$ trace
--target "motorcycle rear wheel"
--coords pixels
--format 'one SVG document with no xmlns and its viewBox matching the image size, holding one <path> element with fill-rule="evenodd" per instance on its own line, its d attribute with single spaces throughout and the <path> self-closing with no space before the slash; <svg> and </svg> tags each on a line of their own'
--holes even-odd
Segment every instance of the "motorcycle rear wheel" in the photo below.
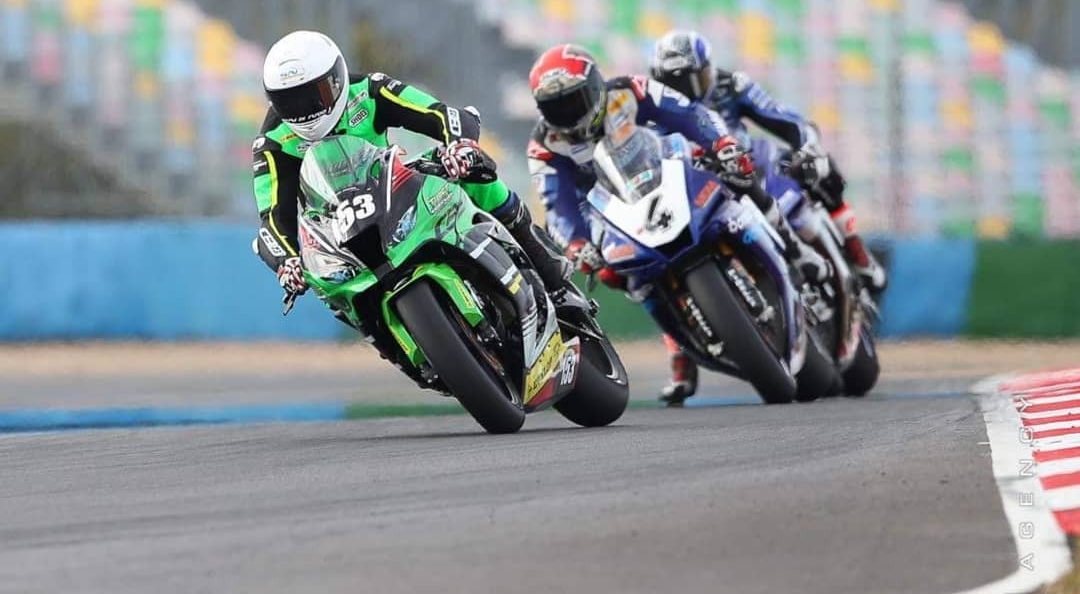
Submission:
<svg viewBox="0 0 1080 594">
<path fill-rule="evenodd" d="M 463 319 L 439 300 L 428 282 L 421 280 L 404 289 L 394 303 L 400 318 L 438 376 L 475 420 L 488 432 L 496 434 L 515 433 L 523 426 L 525 415 L 523 406 L 508 388 L 498 372 L 486 359 L 483 349 Z"/>
<path fill-rule="evenodd" d="M 844 392 L 849 396 L 860 397 L 865 395 L 876 385 L 880 372 L 880 366 L 874 340 L 870 333 L 864 328 L 860 337 L 859 346 L 851 365 L 843 372 Z"/>
<path fill-rule="evenodd" d="M 626 373 L 613 348 L 611 348 L 611 361 L 603 346 L 595 343 L 592 339 L 582 338 L 581 357 L 577 380 L 574 390 L 555 403 L 554 408 L 567 419 L 581 426 L 588 427 L 606 426 L 621 417 L 627 406 L 629 391 Z"/>
</svg>

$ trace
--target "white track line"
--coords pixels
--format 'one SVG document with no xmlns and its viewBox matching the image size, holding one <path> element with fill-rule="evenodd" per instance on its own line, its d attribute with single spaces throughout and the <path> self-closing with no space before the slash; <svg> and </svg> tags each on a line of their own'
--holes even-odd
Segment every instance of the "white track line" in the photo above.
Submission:
<svg viewBox="0 0 1080 594">
<path fill-rule="evenodd" d="M 1048 506 L 1048 500 L 1034 472 L 1021 473 L 1033 458 L 1032 449 L 1020 439 L 1020 418 L 1011 399 L 997 393 L 996 387 L 1001 381 L 988 381 L 974 388 L 984 393 L 980 401 L 991 449 L 993 472 L 997 482 L 1002 503 L 1018 551 L 1018 566 L 1015 572 L 1000 580 L 968 591 L 967 594 L 1014 594 L 1020 592 L 1030 592 L 1053 582 L 1072 569 L 1071 554 L 1060 526 Z M 1033 495 L 1031 506 L 1020 506 L 1021 498 L 1026 499 Z M 993 391 L 985 390 L 992 385 Z"/>
</svg>

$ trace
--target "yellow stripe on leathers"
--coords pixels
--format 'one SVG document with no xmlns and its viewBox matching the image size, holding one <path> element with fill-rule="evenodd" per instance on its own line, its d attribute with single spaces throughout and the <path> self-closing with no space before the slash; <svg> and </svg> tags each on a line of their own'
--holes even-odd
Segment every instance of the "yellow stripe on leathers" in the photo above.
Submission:
<svg viewBox="0 0 1080 594">
<path fill-rule="evenodd" d="M 432 114 L 438 117 L 441 122 L 444 135 L 445 144 L 449 145 L 451 142 L 449 131 L 445 117 L 441 112 L 410 103 L 403 100 L 387 90 L 385 87 L 380 87 L 380 95 L 398 105 L 410 110 L 428 114 Z"/>
<path fill-rule="evenodd" d="M 288 252 L 291 256 L 296 256 L 297 252 L 292 248 L 289 242 L 285 237 L 278 229 L 275 222 L 273 214 L 278 202 L 278 176 L 276 167 L 276 163 L 271 152 L 265 150 L 264 154 L 268 162 L 271 179 L 271 199 L 270 212 L 268 216 L 268 220 L 272 231 L 285 247 Z"/>
</svg>

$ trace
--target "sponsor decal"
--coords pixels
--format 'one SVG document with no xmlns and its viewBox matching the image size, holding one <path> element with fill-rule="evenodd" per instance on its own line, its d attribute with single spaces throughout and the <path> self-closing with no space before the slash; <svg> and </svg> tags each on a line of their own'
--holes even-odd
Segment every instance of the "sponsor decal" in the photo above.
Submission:
<svg viewBox="0 0 1080 594">
<path fill-rule="evenodd" d="M 281 84 L 288 84 L 298 82 L 305 78 L 306 72 L 302 63 L 298 60 L 289 60 L 281 64 L 281 68 L 279 72 L 279 76 Z"/>
<path fill-rule="evenodd" d="M 343 160 L 335 161 L 325 166 L 324 169 L 328 177 L 334 177 L 348 174 L 352 172 L 352 163 L 348 158 Z"/>
<path fill-rule="evenodd" d="M 313 143 L 309 141 L 304 141 L 297 145 L 297 153 L 303 155 L 310 148 Z"/>
<path fill-rule="evenodd" d="M 626 260 L 634 258 L 637 252 L 633 245 L 629 243 L 622 243 L 620 244 L 609 244 L 603 252 L 604 260 L 610 263 L 620 262 Z"/>
<path fill-rule="evenodd" d="M 719 188 L 719 183 L 714 180 L 710 180 L 703 186 L 694 199 L 695 206 L 702 209 L 709 201 Z"/>
<path fill-rule="evenodd" d="M 576 377 L 580 355 L 578 349 L 568 349 L 562 360 L 560 367 L 560 384 L 564 386 L 572 385 Z"/>
<path fill-rule="evenodd" d="M 258 151 L 264 147 L 266 143 L 266 138 L 263 136 L 259 136 L 254 142 L 252 146 L 252 151 L 254 152 Z"/>
<path fill-rule="evenodd" d="M 258 175 L 264 170 L 268 170 L 269 163 L 264 159 L 260 159 L 255 161 L 253 165 L 253 174 Z"/>
<path fill-rule="evenodd" d="M 523 279 L 522 275 L 519 272 L 508 286 L 508 289 L 512 295 L 516 295 L 520 290 Z"/>
<path fill-rule="evenodd" d="M 354 127 L 364 120 L 368 117 L 369 113 L 367 109 L 361 109 L 349 119 L 348 123 L 350 127 Z"/>
<path fill-rule="evenodd" d="M 447 116 L 449 129 L 452 135 L 457 136 L 461 136 L 462 132 L 460 113 L 458 109 L 451 107 L 447 107 Z"/>
<path fill-rule="evenodd" d="M 386 79 L 388 77 L 384 73 L 376 72 L 377 73 L 372 73 L 369 77 L 371 81 L 379 82 Z"/>
<path fill-rule="evenodd" d="M 346 111 L 350 112 L 356 108 L 360 103 L 368 98 L 368 91 L 365 89 L 357 93 L 357 94 L 354 98 L 350 100 L 346 107 Z"/>
<path fill-rule="evenodd" d="M 534 365 L 530 370 L 526 378 L 525 391 L 525 403 L 531 401 L 541 390 L 559 365 L 564 346 L 560 333 L 555 332 Z"/>
<path fill-rule="evenodd" d="M 275 240 L 269 230 L 265 228 L 259 228 L 259 236 L 267 250 L 273 257 L 286 257 L 286 252 L 282 246 Z"/>
<path fill-rule="evenodd" d="M 402 86 L 402 81 L 395 79 L 390 79 L 386 86 L 388 90 L 394 92 L 397 88 Z"/>
<path fill-rule="evenodd" d="M 646 170 L 639 173 L 629 180 L 629 185 L 635 188 L 644 185 L 653 179 L 654 175 L 652 170 Z"/>
<path fill-rule="evenodd" d="M 686 297 L 686 307 L 689 312 L 707 338 L 711 339 L 714 337 L 714 333 L 701 311 L 692 297 Z"/>
<path fill-rule="evenodd" d="M 450 201 L 452 190 L 451 184 L 445 184 L 439 191 L 432 195 L 424 195 L 424 201 L 429 213 L 435 214 L 444 208 Z"/>
</svg>

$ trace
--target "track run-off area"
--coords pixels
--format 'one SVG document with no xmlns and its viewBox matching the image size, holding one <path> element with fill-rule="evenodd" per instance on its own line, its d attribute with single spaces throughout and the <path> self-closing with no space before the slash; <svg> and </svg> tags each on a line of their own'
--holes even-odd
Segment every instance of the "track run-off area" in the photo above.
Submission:
<svg viewBox="0 0 1080 594">
<path fill-rule="evenodd" d="M 378 591 L 569 592 L 959 592 L 1001 582 L 1020 572 L 1025 546 L 1002 470 L 1006 453 L 996 442 L 993 403 L 1008 402 L 1017 433 L 1035 453 L 1039 500 L 1061 534 L 1078 505 L 1055 506 L 1076 483 L 1072 465 L 1045 474 L 1049 457 L 1072 448 L 1080 423 L 1066 417 L 1021 434 L 1043 412 L 1080 415 L 1080 398 L 1019 373 L 1080 363 L 1080 344 L 918 343 L 883 345 L 884 373 L 878 389 L 865 399 L 831 399 L 803 405 L 760 406 L 745 385 L 707 374 L 698 407 L 659 409 L 648 404 L 666 376 L 666 358 L 659 344 L 623 345 L 636 404 L 611 428 L 576 429 L 553 412 L 533 415 L 519 435 L 489 436 L 464 414 L 328 421 L 3 433 L 0 441 L 0 592 Z M 314 345 L 46 345 L 0 348 L 0 416 L 17 411 L 55 411 L 323 406 L 338 402 L 369 411 L 388 404 L 407 407 L 388 411 L 452 412 L 453 403 L 413 387 L 361 347 Z M 1011 376 L 974 393 L 974 383 L 1007 371 Z"/>
</svg>

